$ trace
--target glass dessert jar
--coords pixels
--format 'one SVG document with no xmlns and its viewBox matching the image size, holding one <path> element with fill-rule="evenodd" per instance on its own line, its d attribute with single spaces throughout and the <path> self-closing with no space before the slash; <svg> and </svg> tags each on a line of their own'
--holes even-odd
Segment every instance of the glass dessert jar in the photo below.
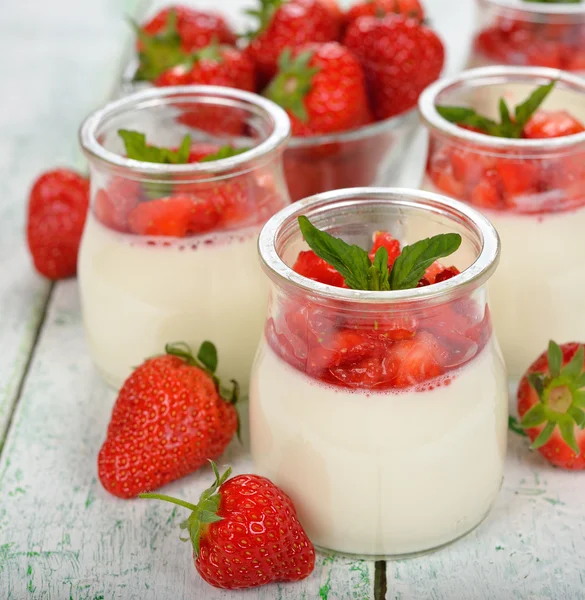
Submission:
<svg viewBox="0 0 585 600">
<path fill-rule="evenodd" d="M 477 27 L 469 67 L 497 65 L 540 66 L 561 69 L 585 74 L 585 4 L 572 2 L 547 3 L 534 0 L 477 0 Z"/>
<path fill-rule="evenodd" d="M 423 189 L 442 193 L 469 203 L 481 210 L 495 226 L 502 240 L 503 254 L 498 271 L 490 283 L 492 312 L 497 333 L 510 375 L 519 377 L 552 339 L 562 342 L 585 338 L 585 322 L 579 284 L 585 277 L 585 133 L 546 139 L 512 139 L 489 136 L 451 124 L 441 117 L 436 109 L 437 105 L 468 106 L 489 117 L 496 118 L 499 98 L 503 97 L 513 104 L 525 99 L 536 87 L 555 79 L 559 81 L 542 106 L 548 109 L 565 111 L 585 123 L 585 79 L 555 70 L 525 67 L 487 67 L 466 72 L 432 85 L 422 95 L 419 105 L 422 117 L 430 132 L 430 144 Z"/>
<path fill-rule="evenodd" d="M 415 109 L 405 113 L 352 130 L 334 134 L 291 138 L 284 153 L 284 163 L 285 173 L 291 199 L 295 201 L 323 192 L 344 188 L 376 185 L 387 186 L 395 183 L 399 175 L 408 144 L 411 140 L 417 125 L 417 117 Z"/>
<path fill-rule="evenodd" d="M 290 202 L 282 172 L 282 154 L 290 129 L 288 117 L 276 104 L 253 94 L 226 88 L 189 86 L 146 90 L 114 102 L 90 115 L 80 128 L 81 143 L 90 165 L 91 185 L 91 207 L 81 245 L 78 270 L 84 325 L 91 355 L 99 371 L 110 384 L 117 387 L 147 357 L 162 352 L 166 343 L 183 341 L 197 349 L 203 340 L 211 340 L 218 348 L 220 376 L 237 379 L 246 392 L 254 353 L 261 335 L 268 288 L 257 260 L 257 236 L 261 227 L 271 215 Z M 188 164 L 161 164 L 126 158 L 119 130 L 144 132 L 148 144 L 175 148 L 187 143 Z M 241 153 L 221 159 L 224 148 L 248 149 Z"/>
<path fill-rule="evenodd" d="M 499 239 L 492 225 L 473 208 L 431 193 L 387 188 L 358 188 L 326 193 L 292 204 L 270 219 L 259 236 L 259 250 L 263 267 L 271 283 L 266 325 L 253 368 L 250 392 L 251 448 L 256 469 L 282 487 L 295 503 L 300 519 L 312 541 L 322 548 L 351 555 L 388 557 L 423 552 L 452 541 L 475 527 L 486 516 L 501 484 L 507 432 L 507 387 L 505 367 L 492 330 L 486 296 L 486 283 L 495 270 L 499 255 Z M 335 287 L 307 279 L 290 269 L 300 251 L 307 249 L 297 222 L 299 215 L 306 215 L 316 227 L 363 247 L 369 246 L 375 231 L 382 229 L 406 244 L 440 233 L 458 233 L 463 237 L 460 249 L 448 259 L 463 272 L 447 281 L 413 289 L 385 292 L 363 291 Z"/>
</svg>

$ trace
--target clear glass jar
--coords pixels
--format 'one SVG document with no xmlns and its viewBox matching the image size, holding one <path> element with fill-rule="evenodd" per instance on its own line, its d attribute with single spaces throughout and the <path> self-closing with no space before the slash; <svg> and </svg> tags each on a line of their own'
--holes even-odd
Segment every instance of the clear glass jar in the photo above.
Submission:
<svg viewBox="0 0 585 600">
<path fill-rule="evenodd" d="M 568 3 L 547 3 L 523 0 L 477 0 L 477 24 L 472 53 L 469 64 L 470 68 L 493 65 L 539 66 L 561 69 L 578 73 L 585 73 L 585 4 Z"/>
<path fill-rule="evenodd" d="M 267 222 L 259 237 L 261 263 L 271 283 L 265 333 L 254 363 L 250 392 L 250 420 L 252 456 L 256 469 L 282 487 L 295 503 L 301 521 L 313 543 L 322 548 L 350 555 L 389 557 L 422 552 L 448 543 L 471 530 L 485 517 L 501 485 L 507 434 L 507 374 L 492 330 L 484 286 L 499 262 L 499 240 L 491 224 L 473 209 L 435 194 L 390 188 L 356 188 L 321 194 L 285 208 Z M 300 250 L 307 249 L 297 223 L 298 215 L 306 215 L 318 228 L 367 248 L 375 231 L 386 230 L 405 244 L 439 233 L 458 232 L 463 239 L 460 249 L 448 260 L 463 273 L 439 284 L 402 291 L 382 292 L 358 291 L 321 284 L 295 273 L 291 268 Z"/>
<path fill-rule="evenodd" d="M 555 70 L 525 67 L 488 67 L 469 71 L 434 84 L 423 93 L 419 105 L 422 116 L 430 132 L 430 144 L 423 189 L 440 193 L 468 202 L 482 211 L 495 226 L 502 240 L 503 254 L 498 271 L 490 283 L 492 312 L 497 333 L 510 374 L 518 378 L 547 346 L 549 340 L 554 339 L 560 343 L 585 338 L 585 322 L 579 284 L 585 277 L 585 133 L 550 139 L 509 139 L 488 136 L 461 128 L 444 120 L 435 109 L 436 104 L 469 106 L 490 117 L 497 118 L 498 100 L 504 96 L 511 106 L 523 100 L 537 87 L 558 77 L 558 83 L 543 105 L 545 109 L 566 110 L 585 124 L 585 79 Z"/>
<path fill-rule="evenodd" d="M 220 376 L 237 379 L 246 392 L 254 353 L 261 335 L 268 288 L 257 261 L 257 233 L 268 218 L 290 202 L 283 176 L 281 156 L 291 128 L 285 112 L 273 103 L 253 94 L 227 88 L 191 86 L 145 90 L 114 102 L 90 115 L 80 129 L 80 139 L 91 169 L 91 205 L 81 245 L 78 270 L 84 325 L 92 358 L 105 379 L 116 388 L 147 357 L 162 352 L 167 342 L 184 341 L 196 349 L 203 340 L 211 340 L 218 348 Z M 149 144 L 178 148 L 186 133 L 191 135 L 191 149 L 216 148 L 226 145 L 251 148 L 242 154 L 218 160 L 185 164 L 159 164 L 127 159 L 118 129 L 143 132 Z M 154 210 L 165 210 L 163 226 Z M 185 210 L 189 216 L 188 229 L 175 223 L 184 224 Z"/>
<path fill-rule="evenodd" d="M 287 183 L 292 200 L 296 201 L 320 193 L 344 188 L 376 185 L 385 186 L 394 184 L 398 178 L 406 155 L 406 150 L 418 123 L 416 109 L 406 113 L 356 129 L 336 134 L 302 137 L 292 137 L 284 153 L 284 166 Z"/>
</svg>

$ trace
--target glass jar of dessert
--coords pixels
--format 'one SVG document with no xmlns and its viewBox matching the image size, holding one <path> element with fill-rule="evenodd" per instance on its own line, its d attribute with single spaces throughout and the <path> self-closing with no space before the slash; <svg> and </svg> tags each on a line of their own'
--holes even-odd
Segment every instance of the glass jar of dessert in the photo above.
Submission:
<svg viewBox="0 0 585 600">
<path fill-rule="evenodd" d="M 501 264 L 490 284 L 492 314 L 509 372 L 513 376 L 520 376 L 552 338 L 561 342 L 585 338 L 585 323 L 579 285 L 585 276 L 585 135 L 585 79 L 555 70 L 525 67 L 487 67 L 466 72 L 433 85 L 422 95 L 419 108 L 431 135 L 423 189 L 438 192 L 464 201 L 480 209 L 494 224 L 502 240 L 503 252 Z"/>
<path fill-rule="evenodd" d="M 585 73 L 585 4 L 573 1 L 549 0 L 477 0 L 477 27 L 469 67 L 496 65 L 540 66 L 561 69 L 578 73 Z"/>
<path fill-rule="evenodd" d="M 250 392 L 251 450 L 256 469 L 273 480 L 289 494 L 312 541 L 321 548 L 351 555 L 388 557 L 423 552 L 450 542 L 474 528 L 487 514 L 501 484 L 507 432 L 507 388 L 505 367 L 492 330 L 485 285 L 497 266 L 500 242 L 492 225 L 473 208 L 431 193 L 387 188 L 355 188 L 321 194 L 287 207 L 269 220 L 259 236 L 261 262 L 271 284 L 265 329 L 253 369 Z M 459 240 L 455 254 L 435 262 L 433 252 L 453 238 Z"/>
<path fill-rule="evenodd" d="M 263 326 L 268 287 L 257 260 L 257 235 L 268 218 L 290 202 L 283 175 L 282 152 L 289 135 L 290 123 L 284 111 L 271 102 L 253 94 L 229 88 L 188 86 L 145 90 L 114 102 L 90 115 L 80 129 L 81 146 L 89 160 L 91 180 L 91 205 L 81 245 L 78 270 L 84 325 L 91 355 L 99 371 L 110 384 L 117 387 L 145 357 L 162 352 L 166 343 L 183 341 L 196 348 L 206 339 L 216 344 L 221 360 L 217 372 L 236 379 L 246 392 L 253 357 Z"/>
</svg>

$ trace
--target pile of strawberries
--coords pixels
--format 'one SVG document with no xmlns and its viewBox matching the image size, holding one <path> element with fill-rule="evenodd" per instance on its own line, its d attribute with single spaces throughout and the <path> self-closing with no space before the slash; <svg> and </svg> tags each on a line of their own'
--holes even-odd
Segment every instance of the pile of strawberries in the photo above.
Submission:
<svg viewBox="0 0 585 600">
<path fill-rule="evenodd" d="M 556 68 L 568 71 L 585 71 L 585 23 L 569 23 L 523 20 L 505 17 L 499 17 L 493 25 L 480 32 L 475 41 L 475 52 L 493 62 L 504 64 L 538 66 Z"/>
<path fill-rule="evenodd" d="M 269 344 L 278 355 L 296 369 L 326 383 L 345 387 L 382 390 L 403 388 L 422 384 L 433 379 L 432 385 L 448 384 L 448 377 L 438 382 L 434 379 L 461 366 L 473 358 L 485 345 L 491 334 L 491 322 L 489 312 L 485 312 L 468 296 L 446 304 L 427 308 L 416 316 L 409 310 L 394 306 L 391 312 L 381 308 L 379 312 L 366 312 L 361 316 L 351 313 L 344 317 L 338 306 L 326 306 L 296 299 L 284 304 L 278 318 L 267 321 L 266 336 Z M 292 269 L 306 277 L 332 286 L 345 287 L 343 276 L 312 251 L 302 251 Z M 388 252 L 388 265 L 390 269 L 401 251 L 400 243 L 387 232 L 376 232 L 370 254 L 371 258 L 382 245 Z M 459 274 L 455 267 L 445 267 L 435 262 L 420 280 L 419 287 L 445 281 Z"/>
</svg>

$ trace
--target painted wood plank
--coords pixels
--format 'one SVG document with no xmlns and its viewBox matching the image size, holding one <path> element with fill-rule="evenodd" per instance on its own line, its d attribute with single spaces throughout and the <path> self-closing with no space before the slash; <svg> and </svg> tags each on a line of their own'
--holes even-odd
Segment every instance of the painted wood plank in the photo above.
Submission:
<svg viewBox="0 0 585 600">
<path fill-rule="evenodd" d="M 29 3 L 16 2 L 3 12 L 0 40 L 0 80 L 2 84 L 2 108 L 0 115 L 0 280 L 0 446 L 5 432 L 51 288 L 50 283 L 35 273 L 26 246 L 24 233 L 27 195 L 32 181 L 41 171 L 58 166 L 82 166 L 77 143 L 77 129 L 82 118 L 105 98 L 118 75 L 115 71 L 127 27 L 122 17 L 136 9 L 138 0 L 89 2 L 61 0 L 57 3 L 36 2 L 33 12 Z"/>
<path fill-rule="evenodd" d="M 221 600 L 246 596 L 213 590 L 195 574 L 189 547 L 179 541 L 178 525 L 185 515 L 181 510 L 153 501 L 122 501 L 109 496 L 97 482 L 96 457 L 105 433 L 114 395 L 100 380 L 87 353 L 81 327 L 76 282 L 59 284 L 52 298 L 47 317 L 5 448 L 0 471 L 0 595 L 3 599 L 42 598 L 131 598 L 150 599 L 205 598 Z M 247 597 L 270 599 L 274 598 L 373 599 L 374 563 L 320 556 L 314 573 L 307 581 L 286 585 L 273 585 L 248 593 Z M 197 498 L 210 481 L 210 470 L 206 469 L 165 488 L 167 493 L 190 499 Z M 220 462 L 232 464 L 236 473 L 250 472 L 246 434 L 247 408 L 244 404 L 244 447 L 234 441 Z"/>
</svg>

